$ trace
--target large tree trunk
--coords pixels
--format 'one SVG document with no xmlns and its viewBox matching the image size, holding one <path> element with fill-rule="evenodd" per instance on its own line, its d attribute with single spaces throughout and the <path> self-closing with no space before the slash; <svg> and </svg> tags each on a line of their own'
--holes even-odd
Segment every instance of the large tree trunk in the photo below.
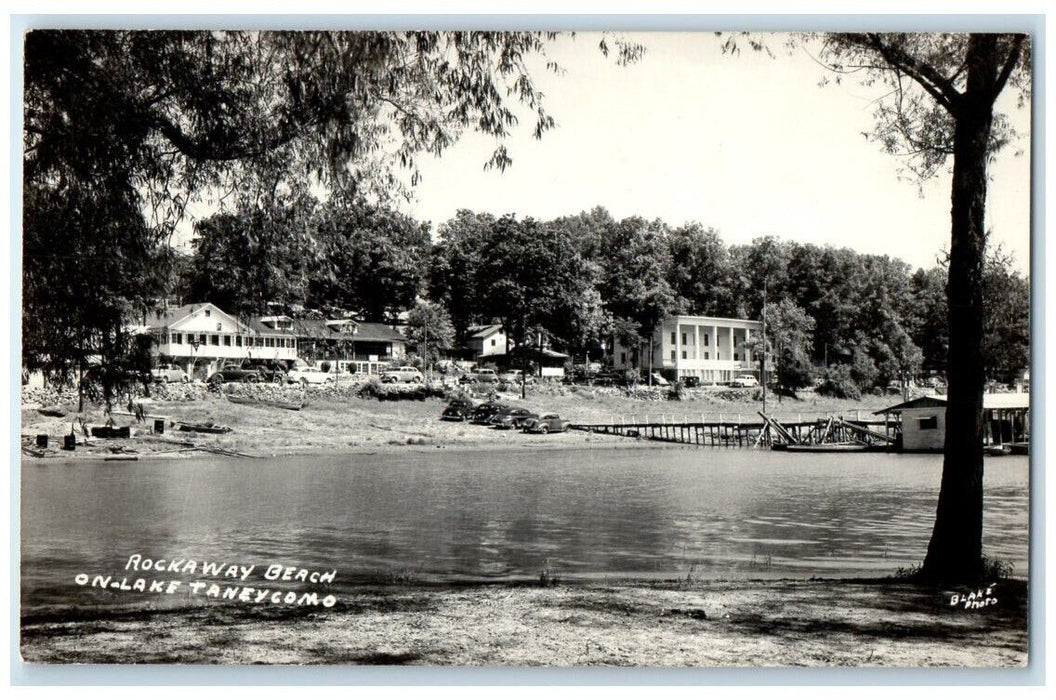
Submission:
<svg viewBox="0 0 1056 700">
<path fill-rule="evenodd" d="M 956 116 L 952 194 L 952 225 L 948 288 L 949 352 L 947 366 L 948 388 L 943 472 L 934 528 L 922 570 L 924 580 L 936 582 L 973 581 L 983 575 L 982 542 L 983 499 L 983 426 L 982 403 L 984 376 L 982 353 L 982 290 L 985 249 L 985 214 L 988 142 L 992 126 L 993 84 L 997 74 L 996 39 L 993 35 L 976 35 L 970 38 L 967 52 L 968 82 Z"/>
</svg>

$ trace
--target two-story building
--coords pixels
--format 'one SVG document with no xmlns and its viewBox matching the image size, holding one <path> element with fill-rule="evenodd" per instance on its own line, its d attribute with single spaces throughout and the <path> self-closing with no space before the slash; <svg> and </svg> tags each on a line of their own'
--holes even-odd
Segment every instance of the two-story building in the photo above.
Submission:
<svg viewBox="0 0 1056 700">
<path fill-rule="evenodd" d="M 703 316 L 675 315 L 664 319 L 654 335 L 651 343 L 646 342 L 638 352 L 634 347 L 625 347 L 616 339 L 613 345 L 614 367 L 618 369 L 633 369 L 637 357 L 637 367 L 645 372 L 651 368 L 679 379 L 690 376 L 697 377 L 704 383 L 718 383 L 729 382 L 737 375 L 748 374 L 758 377 L 758 358 L 750 347 L 751 341 L 762 334 L 762 324 L 758 321 Z M 652 363 L 649 355 L 652 351 Z"/>
<path fill-rule="evenodd" d="M 497 324 L 470 326 L 466 332 L 466 346 L 473 354 L 474 359 L 487 358 L 494 355 L 504 355 L 507 351 L 507 337 L 502 325 Z"/>
<path fill-rule="evenodd" d="M 286 361 L 297 358 L 296 336 L 278 320 L 271 326 L 258 320 L 241 320 L 210 303 L 198 303 L 169 308 L 146 317 L 144 326 L 155 338 L 154 354 L 159 358 L 180 366 L 190 375 L 205 379 L 227 361 L 241 362 L 250 359 Z"/>
<path fill-rule="evenodd" d="M 390 364 L 406 355 L 407 338 L 397 330 L 381 323 L 365 322 L 344 318 L 340 319 L 292 319 L 292 328 L 296 334 L 303 358 L 331 364 L 339 372 L 353 372 L 363 374 L 378 374 Z"/>
</svg>

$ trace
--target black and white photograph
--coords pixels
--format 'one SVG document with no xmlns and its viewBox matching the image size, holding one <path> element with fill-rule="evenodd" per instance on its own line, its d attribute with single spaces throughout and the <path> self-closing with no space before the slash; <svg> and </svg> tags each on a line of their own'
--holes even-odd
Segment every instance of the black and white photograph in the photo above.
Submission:
<svg viewBox="0 0 1056 700">
<path fill-rule="evenodd" d="M 516 30 L 465 22 L 311 23 L 52 22 L 39 16 L 13 39 L 15 145 L 20 297 L 12 301 L 20 378 L 16 490 L 17 652 L 28 668 L 127 664 L 688 669 L 765 668 L 1027 669 L 1032 663 L 1032 487 L 1032 172 L 1036 22 L 1021 16 L 928 25 L 859 22 L 855 30 L 757 30 L 758 22 L 694 23 L 689 30 L 546 26 Z"/>
</svg>

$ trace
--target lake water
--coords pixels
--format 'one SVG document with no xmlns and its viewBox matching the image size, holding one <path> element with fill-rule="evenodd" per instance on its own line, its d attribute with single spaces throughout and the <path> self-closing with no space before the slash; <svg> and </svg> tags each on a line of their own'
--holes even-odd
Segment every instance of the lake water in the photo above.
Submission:
<svg viewBox="0 0 1056 700">
<path fill-rule="evenodd" d="M 537 580 L 544 568 L 564 580 L 635 577 L 733 578 L 886 575 L 921 561 L 930 535 L 941 472 L 941 455 L 794 455 L 745 449 L 677 449 L 465 451 L 446 450 L 260 460 L 206 459 L 133 462 L 27 462 L 22 465 L 22 600 L 27 609 L 58 604 L 108 604 L 113 599 L 73 583 L 77 573 L 123 575 L 128 556 L 219 561 L 264 567 L 273 563 L 338 572 L 337 586 L 367 582 Z M 1017 577 L 1027 576 L 1029 464 L 1026 457 L 1001 457 L 986 461 L 985 554 L 1012 563 Z"/>
</svg>

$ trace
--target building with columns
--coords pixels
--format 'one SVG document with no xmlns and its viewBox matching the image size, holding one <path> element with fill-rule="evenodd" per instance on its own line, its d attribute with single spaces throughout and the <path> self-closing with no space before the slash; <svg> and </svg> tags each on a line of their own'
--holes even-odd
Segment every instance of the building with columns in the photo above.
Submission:
<svg viewBox="0 0 1056 700">
<path fill-rule="evenodd" d="M 762 334 L 762 325 L 759 321 L 701 316 L 677 315 L 665 318 L 652 338 L 652 370 L 679 379 L 690 376 L 699 377 L 703 383 L 718 383 L 729 382 L 737 375 L 748 374 L 758 377 L 758 356 L 747 347 L 748 342 Z M 623 347 L 618 341 L 614 341 L 614 367 L 618 369 L 630 369 L 635 367 L 635 349 Z M 638 364 L 639 369 L 647 372 L 650 366 L 648 348 L 643 348 Z"/>
</svg>

